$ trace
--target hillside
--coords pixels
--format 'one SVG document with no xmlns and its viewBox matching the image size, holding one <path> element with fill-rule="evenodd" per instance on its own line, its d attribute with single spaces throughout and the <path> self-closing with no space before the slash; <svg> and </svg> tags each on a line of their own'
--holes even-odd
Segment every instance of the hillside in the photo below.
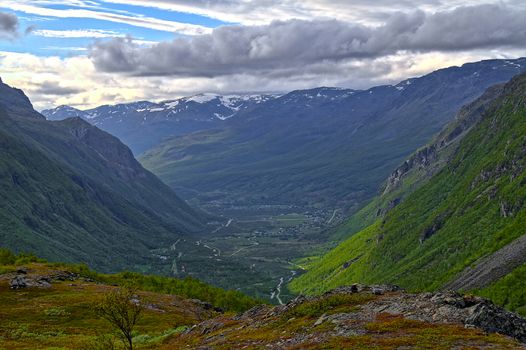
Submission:
<svg viewBox="0 0 526 350">
<path fill-rule="evenodd" d="M 483 108 L 479 122 L 474 125 L 451 151 L 451 155 L 441 158 L 446 162 L 428 180 L 420 181 L 421 185 L 382 217 L 378 217 L 374 224 L 357 233 L 311 266 L 309 272 L 292 282 L 291 289 L 313 293 L 359 281 L 365 283 L 391 282 L 415 290 L 433 290 L 441 287 L 475 291 L 483 295 L 490 296 L 509 308 L 524 313 L 525 298 L 524 289 L 515 284 L 524 276 L 524 258 L 523 229 L 525 216 L 523 202 L 526 180 L 524 158 L 526 134 L 526 75 L 520 75 L 504 86 L 490 105 Z"/>
<path fill-rule="evenodd" d="M 393 286 L 355 286 L 333 290 L 319 297 L 308 298 L 299 297 L 286 305 L 276 307 L 258 306 L 234 317 L 222 316 L 202 322 L 187 332 L 168 337 L 160 348 L 165 349 L 195 348 L 219 349 L 240 348 L 263 349 L 452 349 L 524 349 L 524 345 L 496 333 L 508 335 L 524 341 L 524 329 L 526 321 L 495 306 L 486 300 L 452 293 L 446 294 L 409 294 Z"/>
<path fill-rule="evenodd" d="M 229 314 L 245 310 L 257 304 L 256 300 L 247 297 L 238 292 L 221 290 L 192 279 L 183 280 L 127 273 L 115 275 L 104 275 L 89 270 L 84 266 L 58 263 L 52 264 L 30 256 L 16 256 L 0 248 L 0 301 L 3 306 L 0 310 L 0 349 L 104 349 L 103 341 L 114 337 L 110 325 L 95 313 L 94 309 L 104 296 L 120 287 L 132 285 L 138 290 L 137 298 L 148 304 L 138 325 L 134 341 L 139 348 L 156 349 L 160 343 L 171 335 L 182 332 L 189 327 L 204 320 L 215 317 L 225 312 Z"/>
<path fill-rule="evenodd" d="M 288 205 L 304 208 L 314 208 L 356 210 L 375 195 L 379 186 L 394 168 L 416 149 L 424 145 L 451 120 L 461 106 L 477 98 L 490 86 L 506 81 L 526 68 L 526 59 L 512 60 L 490 60 L 440 70 L 419 78 L 408 79 L 394 86 L 382 86 L 364 90 L 322 88 L 292 92 L 260 104 L 250 111 L 241 112 L 218 128 L 170 139 L 139 157 L 141 163 L 156 174 L 185 198 L 207 206 L 229 207 L 261 205 Z"/>
<path fill-rule="evenodd" d="M 405 197 L 420 187 L 445 166 L 454 154 L 461 141 L 467 134 L 480 120 L 484 112 L 489 108 L 496 97 L 502 93 L 503 84 L 490 87 L 481 97 L 462 107 L 452 122 L 447 125 L 441 132 L 436 135 L 430 143 L 416 151 L 390 174 L 386 181 L 381 186 L 379 195 L 375 197 L 365 206 L 353 215 L 337 228 L 331 238 L 337 240 L 342 240 L 372 224 L 380 217 L 384 216 L 388 211 L 402 202 Z"/>
<path fill-rule="evenodd" d="M 17 95 L 17 99 L 0 99 L 0 164 L 2 200 L 0 204 L 0 240 L 3 246 L 19 251 L 32 251 L 47 259 L 82 262 L 107 271 L 114 271 L 124 267 L 136 269 L 148 268 L 155 259 L 149 251 L 172 243 L 179 238 L 206 230 L 208 216 L 192 209 L 151 173 L 145 170 L 135 159 L 130 150 L 117 139 L 78 118 L 69 119 L 61 122 L 50 122 L 34 111 L 29 101 L 21 92 L 2 83 L 0 89 L 3 96 Z"/>
<path fill-rule="evenodd" d="M 48 263 L 30 256 L 16 256 L 0 248 L 0 301 L 9 307 L 0 309 L 0 349 L 97 349 L 120 348 L 115 331 L 94 310 L 105 296 L 124 286 L 132 286 L 136 289 L 132 302 L 143 304 L 144 310 L 133 335 L 134 349 L 240 349 L 345 349 L 350 348 L 371 349 L 396 347 L 446 349 L 454 348 L 525 349 L 523 343 L 526 339 L 526 320 L 495 306 L 485 299 L 451 293 L 443 294 L 409 294 L 394 286 L 354 286 L 338 289 L 319 297 L 308 298 L 300 297 L 283 306 L 257 305 L 257 301 L 238 292 L 221 290 L 191 279 L 182 280 L 128 273 L 113 275 L 101 275 L 82 266 Z"/>
</svg>

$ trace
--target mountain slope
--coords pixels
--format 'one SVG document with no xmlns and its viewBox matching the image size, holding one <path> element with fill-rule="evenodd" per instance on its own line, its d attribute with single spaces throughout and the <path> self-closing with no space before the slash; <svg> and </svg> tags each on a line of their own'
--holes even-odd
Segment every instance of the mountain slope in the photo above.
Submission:
<svg viewBox="0 0 526 350">
<path fill-rule="evenodd" d="M 338 228 L 332 236 L 336 241 L 346 238 L 372 224 L 380 217 L 384 216 L 387 212 L 397 205 L 412 192 L 420 187 L 434 175 L 443 168 L 454 154 L 460 142 L 473 126 L 477 124 L 486 110 L 490 107 L 494 99 L 501 94 L 504 85 L 500 84 L 488 89 L 481 97 L 461 108 L 454 120 L 450 123 L 427 145 L 418 150 L 392 172 L 382 186 L 380 194 L 364 207 L 354 214 L 342 225 Z"/>
<path fill-rule="evenodd" d="M 129 149 L 115 138 L 78 118 L 59 122 L 49 122 L 33 110 L 28 99 L 19 100 L 2 100 L 0 106 L 0 193 L 2 197 L 0 204 L 0 240 L 4 246 L 17 250 L 30 250 L 48 259 L 70 261 L 81 261 L 104 270 L 115 270 L 123 268 L 138 268 L 152 259 L 149 250 L 167 244 L 192 232 L 203 231 L 208 217 L 193 210 L 176 196 L 168 187 L 141 166 L 133 157 Z M 4 96 L 17 92 L 3 83 L 0 88 Z"/>
<path fill-rule="evenodd" d="M 201 348 L 221 349 L 226 348 L 285 349 L 466 349 L 524 349 L 524 344 L 507 340 L 503 335 L 513 336 L 523 343 L 526 339 L 524 329 L 526 321 L 514 314 L 497 307 L 487 300 L 471 296 L 463 296 L 453 293 L 408 294 L 393 286 L 374 286 L 370 287 L 355 285 L 350 287 L 333 290 L 321 296 L 308 298 L 300 297 L 285 305 L 272 307 L 259 306 L 232 317 L 224 316 L 202 322 L 186 332 L 168 337 L 162 349 L 194 348 L 196 343 Z"/>
<path fill-rule="evenodd" d="M 132 285 L 136 288 L 136 297 L 145 307 L 134 333 L 134 348 L 157 349 L 168 335 L 180 332 L 197 323 L 220 315 L 224 312 L 245 311 L 259 302 L 236 291 L 219 289 L 191 278 L 180 279 L 126 272 L 112 275 L 100 274 L 81 265 L 70 265 L 62 263 L 49 263 L 31 256 L 13 254 L 0 247 L 0 320 L 0 349 L 97 349 L 120 348 L 111 324 L 104 320 L 95 311 L 107 294 Z M 114 340 L 114 346 L 108 346 L 110 339 Z"/>
<path fill-rule="evenodd" d="M 417 148 L 422 146 L 450 120 L 458 108 L 480 96 L 489 86 L 506 81 L 526 68 L 526 59 L 513 60 L 491 60 L 443 69 L 422 77 L 407 80 L 395 86 L 382 86 L 363 91 L 327 88 L 293 92 L 266 102 L 227 121 L 221 128 L 174 138 L 147 152 L 140 157 L 141 162 L 179 192 L 185 198 L 203 203 L 218 199 L 227 205 L 284 204 L 334 209 L 343 208 L 354 210 L 375 194 L 379 185 L 400 162 Z"/>
<path fill-rule="evenodd" d="M 522 273 L 524 269 L 521 260 L 524 253 L 515 253 L 516 261 L 510 261 L 514 255 L 497 252 L 509 252 L 511 246 L 520 251 L 526 212 L 523 208 L 526 185 L 525 157 L 526 147 L 526 75 L 520 75 L 504 86 L 500 94 L 482 114 L 480 121 L 464 136 L 443 167 L 420 187 L 372 225 L 356 234 L 333 250 L 312 266 L 309 272 L 292 282 L 291 287 L 297 291 L 318 292 L 340 285 L 355 282 L 392 282 L 412 289 L 429 290 L 439 288 L 452 281 L 460 289 L 476 287 L 489 289 L 478 292 L 488 295 L 500 295 L 502 303 L 524 312 L 524 290 L 518 291 L 514 288 L 495 290 L 491 283 L 503 285 L 500 277 Z M 491 254 L 508 258 L 493 261 L 497 267 L 491 276 L 483 275 L 478 284 L 469 283 L 459 284 L 457 278 L 465 271 L 484 263 Z"/>
</svg>

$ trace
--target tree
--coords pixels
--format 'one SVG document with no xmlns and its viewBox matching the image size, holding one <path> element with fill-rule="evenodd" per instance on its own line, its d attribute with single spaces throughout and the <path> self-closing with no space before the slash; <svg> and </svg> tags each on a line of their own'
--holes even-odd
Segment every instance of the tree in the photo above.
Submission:
<svg viewBox="0 0 526 350">
<path fill-rule="evenodd" d="M 120 288 L 107 294 L 96 308 L 98 315 L 109 322 L 114 327 L 118 330 L 118 334 L 126 349 L 133 350 L 133 331 L 142 314 L 144 308 L 136 294 L 136 290 L 131 288 Z"/>
</svg>

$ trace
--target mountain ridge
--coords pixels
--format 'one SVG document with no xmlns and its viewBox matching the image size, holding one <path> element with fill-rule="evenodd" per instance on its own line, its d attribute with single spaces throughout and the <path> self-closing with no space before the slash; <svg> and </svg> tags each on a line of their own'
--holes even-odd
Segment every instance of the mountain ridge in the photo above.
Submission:
<svg viewBox="0 0 526 350">
<path fill-rule="evenodd" d="M 159 102 L 141 101 L 111 105 L 105 105 L 86 110 L 81 110 L 65 105 L 51 109 L 43 110 L 42 113 L 47 119 L 56 121 L 74 117 L 79 117 L 104 130 L 118 137 L 131 147 L 135 154 L 139 154 L 162 141 L 164 137 L 186 134 L 191 132 L 210 129 L 219 126 L 221 122 L 236 116 L 240 111 L 249 110 L 258 104 L 275 98 L 275 94 L 218 95 L 214 94 L 200 94 L 172 100 L 167 100 Z"/>
</svg>

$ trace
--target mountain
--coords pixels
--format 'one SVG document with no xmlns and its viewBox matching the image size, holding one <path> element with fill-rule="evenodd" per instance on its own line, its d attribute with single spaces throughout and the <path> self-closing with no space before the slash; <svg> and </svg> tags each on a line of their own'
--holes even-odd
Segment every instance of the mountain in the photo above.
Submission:
<svg viewBox="0 0 526 350">
<path fill-rule="evenodd" d="M 394 168 L 416 149 L 424 145 L 450 121 L 461 106 L 477 98 L 490 86 L 504 82 L 526 69 L 526 58 L 514 60 L 491 60 L 442 69 L 419 78 L 408 79 L 394 86 L 380 86 L 365 90 L 322 88 L 292 92 L 260 104 L 250 110 L 242 111 L 216 128 L 170 139 L 139 157 L 142 164 L 159 176 L 185 198 L 203 204 L 216 203 L 221 206 L 246 206 L 276 204 L 315 208 L 356 210 L 375 195 L 379 186 Z"/>
<path fill-rule="evenodd" d="M 312 293 L 359 281 L 365 283 L 395 283 L 414 290 L 454 289 L 477 292 L 521 313 L 526 313 L 525 276 L 526 251 L 523 227 L 526 219 L 524 200 L 526 192 L 526 74 L 522 74 L 503 86 L 491 88 L 481 99 L 465 107 L 453 123 L 427 147 L 416 153 L 390 176 L 383 193 L 388 196 L 394 188 L 402 189 L 403 197 L 394 205 L 375 219 L 373 224 L 358 232 L 310 266 L 309 271 L 291 283 L 292 290 Z"/>
<path fill-rule="evenodd" d="M 346 238 L 372 224 L 376 220 L 398 204 L 411 193 L 422 185 L 446 165 L 458 147 L 459 143 L 472 127 L 478 123 L 483 114 L 502 91 L 504 85 L 500 84 L 489 88 L 483 95 L 474 101 L 462 107 L 454 120 L 447 125 L 440 133 L 436 135 L 430 143 L 414 152 L 411 156 L 393 171 L 380 189 L 380 194 L 346 221 L 342 226 L 338 227 L 332 238 L 336 240 Z"/>
<path fill-rule="evenodd" d="M 243 111 L 249 111 L 257 105 L 266 101 L 274 99 L 277 95 L 229 95 L 202 94 L 188 97 L 156 103 L 145 101 L 111 106 L 107 105 L 84 111 L 68 106 L 60 106 L 56 108 L 42 111 L 43 115 L 49 120 L 61 120 L 73 117 L 79 117 L 119 138 L 132 149 L 135 154 L 139 154 L 152 147 L 156 146 L 165 138 L 187 134 L 193 132 L 219 127 L 224 120 L 231 118 Z"/>
<path fill-rule="evenodd" d="M 147 268 L 155 258 L 149 251 L 188 235 L 205 231 L 208 215 L 195 211 L 175 195 L 172 190 L 140 165 L 127 147 L 116 138 L 79 118 L 72 118 L 58 122 L 47 121 L 43 116 L 33 110 L 32 105 L 22 92 L 1 83 L 0 88 L 0 193 L 0 240 L 3 246 L 18 251 L 32 251 L 47 259 L 82 262 L 106 271 L 127 268 Z"/>
</svg>

